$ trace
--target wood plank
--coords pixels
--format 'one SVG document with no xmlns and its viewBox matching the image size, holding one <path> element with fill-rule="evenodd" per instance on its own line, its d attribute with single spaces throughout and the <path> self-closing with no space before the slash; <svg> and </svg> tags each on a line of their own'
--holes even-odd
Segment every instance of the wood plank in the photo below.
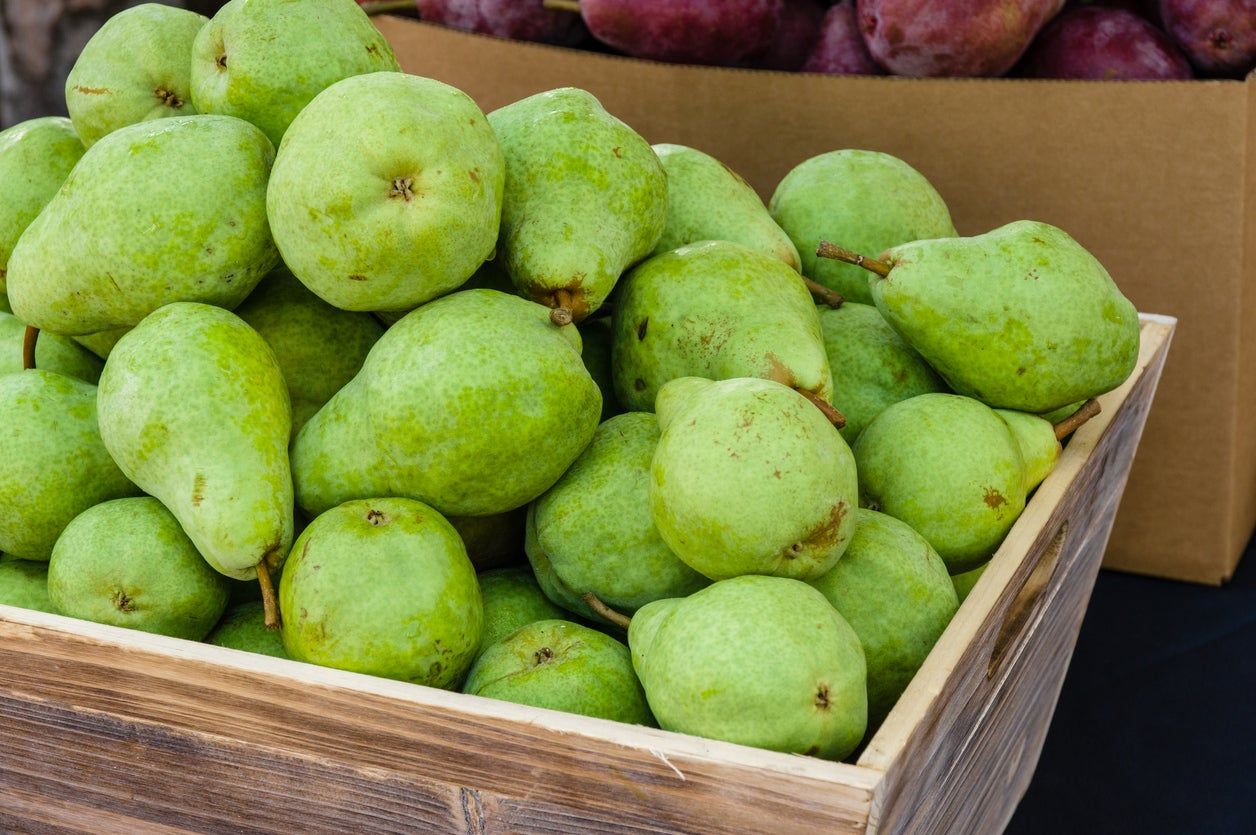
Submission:
<svg viewBox="0 0 1256 835">
<path fill-rule="evenodd" d="M 871 814 L 870 828 L 879 831 L 948 831 L 944 823 L 973 832 L 999 831 L 1011 815 L 1033 772 L 1119 503 L 1119 499 L 1167 351 L 1172 326 L 1152 322 L 1144 327 L 1144 347 L 1135 376 L 1104 402 L 1125 400 L 1119 411 L 1107 407 L 1107 425 L 1097 419 L 1079 432 L 976 588 L 859 761 L 861 765 L 886 772 Z M 1064 529 L 1058 566 L 1027 616 L 1018 619 L 1012 605 L 1040 560 L 1048 556 L 1053 538 Z M 992 668 L 991 659 L 1002 640 L 1009 648 Z M 1003 630 L 1010 617 L 1013 624 L 1010 635 Z"/>
</svg>

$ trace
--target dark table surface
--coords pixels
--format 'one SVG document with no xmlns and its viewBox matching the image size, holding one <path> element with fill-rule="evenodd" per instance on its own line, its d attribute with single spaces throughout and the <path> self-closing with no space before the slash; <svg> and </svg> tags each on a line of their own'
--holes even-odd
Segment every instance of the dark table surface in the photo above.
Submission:
<svg viewBox="0 0 1256 835">
<path fill-rule="evenodd" d="M 1035 776 L 1007 832 L 1011 835 L 1074 833 L 1256 833 L 1256 539 L 1252 540 L 1232 582 L 1219 589 L 1103 571 L 1099 577 Z"/>
</svg>

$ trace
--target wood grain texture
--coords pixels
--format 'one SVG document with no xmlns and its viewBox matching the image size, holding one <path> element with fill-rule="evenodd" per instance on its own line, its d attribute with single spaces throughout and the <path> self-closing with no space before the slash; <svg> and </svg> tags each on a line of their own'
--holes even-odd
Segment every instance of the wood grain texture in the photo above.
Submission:
<svg viewBox="0 0 1256 835">
<path fill-rule="evenodd" d="M 0 606 L 0 832 L 66 832 L 732 832 L 996 830 L 1006 819 L 1032 773 L 1172 330 L 1171 322 L 1145 325 L 1143 357 L 1128 386 L 1104 398 L 1105 413 L 1078 433 L 907 692 L 855 765 L 819 761 L 452 693 Z M 1067 529 L 1054 553 L 1049 546 L 1067 521 Z M 1036 567 L 1041 587 L 1024 588 Z"/>
</svg>

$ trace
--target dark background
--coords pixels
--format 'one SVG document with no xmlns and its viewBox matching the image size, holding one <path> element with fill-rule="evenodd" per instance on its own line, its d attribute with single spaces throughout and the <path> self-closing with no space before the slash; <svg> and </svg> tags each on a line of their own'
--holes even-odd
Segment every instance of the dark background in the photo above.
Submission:
<svg viewBox="0 0 1256 835">
<path fill-rule="evenodd" d="M 1034 779 L 1007 832 L 1011 835 L 1074 833 L 1256 833 L 1256 542 L 1252 540 L 1232 582 L 1220 589 L 1101 571 Z"/>
<path fill-rule="evenodd" d="M 1100 575 L 1034 780 L 1008 830 L 1013 835 L 1072 833 L 1256 833 L 1256 555 L 1256 539 L 1232 582 L 1221 590 L 1103 571 Z M 62 90 L 66 73 L 88 38 L 108 16 L 143 0 L 0 0 L 0 127 L 36 116 L 65 112 Z M 167 3 L 211 15 L 223 0 L 171 0 Z"/>
</svg>

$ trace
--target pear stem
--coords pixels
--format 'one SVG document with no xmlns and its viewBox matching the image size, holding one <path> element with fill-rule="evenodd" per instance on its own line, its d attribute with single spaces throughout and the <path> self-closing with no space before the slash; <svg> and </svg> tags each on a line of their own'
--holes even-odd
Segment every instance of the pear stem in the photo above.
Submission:
<svg viewBox="0 0 1256 835">
<path fill-rule="evenodd" d="M 846 424 L 846 418 L 839 410 L 814 393 L 804 389 L 796 388 L 795 390 L 819 409 L 830 422 L 838 429 L 844 428 Z"/>
<path fill-rule="evenodd" d="M 598 615 L 625 630 L 629 628 L 631 618 L 611 608 L 592 592 L 584 593 L 581 598 L 586 605 Z"/>
<path fill-rule="evenodd" d="M 550 315 L 551 322 L 560 327 L 582 320 L 588 313 L 587 305 L 583 298 L 577 296 L 571 289 L 561 288 L 554 291 L 552 298 L 554 305 Z"/>
<path fill-rule="evenodd" d="M 1054 433 L 1057 440 L 1062 441 L 1091 419 L 1100 414 L 1102 409 L 1096 398 L 1090 398 L 1076 412 L 1054 425 Z"/>
<path fill-rule="evenodd" d="M 24 332 L 23 341 L 23 370 L 31 370 L 36 368 L 36 349 L 40 330 L 33 326 L 27 325 Z"/>
<path fill-rule="evenodd" d="M 551 10 L 579 13 L 581 9 L 579 0 L 543 0 L 542 7 Z"/>
<path fill-rule="evenodd" d="M 852 251 L 827 241 L 821 241 L 815 253 L 819 257 L 840 261 L 861 267 L 874 273 L 883 278 L 889 275 L 892 266 L 883 262 Z"/>
<path fill-rule="evenodd" d="M 264 611 L 264 621 L 267 628 L 273 630 L 280 628 L 281 624 L 281 617 L 275 590 L 268 566 L 264 560 L 256 566 L 257 577 L 261 591 Z"/>
<path fill-rule="evenodd" d="M 825 304 L 834 309 L 840 308 L 844 302 L 843 296 L 836 291 L 821 284 L 806 276 L 802 276 L 803 281 L 817 302 Z"/>
</svg>

